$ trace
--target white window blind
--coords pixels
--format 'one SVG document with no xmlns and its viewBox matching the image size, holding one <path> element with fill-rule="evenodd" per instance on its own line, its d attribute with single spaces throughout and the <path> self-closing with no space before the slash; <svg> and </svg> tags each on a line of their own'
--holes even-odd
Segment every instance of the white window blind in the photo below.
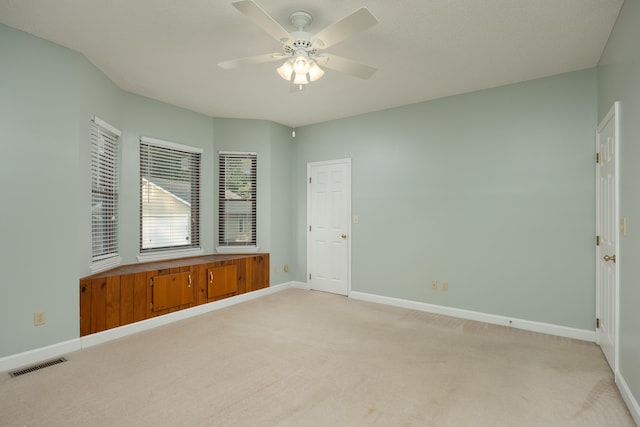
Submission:
<svg viewBox="0 0 640 427">
<path fill-rule="evenodd" d="M 219 152 L 219 246 L 256 246 L 257 158 L 257 153 Z"/>
<path fill-rule="evenodd" d="M 168 250 L 199 248 L 200 244 L 200 167 L 202 150 L 196 148 L 150 138 L 142 137 L 140 143 L 140 253 L 144 253 Z"/>
<path fill-rule="evenodd" d="M 118 256 L 118 142 L 121 132 L 112 126 L 97 117 L 93 117 L 90 126 L 91 154 L 92 206 L 92 263 Z"/>
</svg>

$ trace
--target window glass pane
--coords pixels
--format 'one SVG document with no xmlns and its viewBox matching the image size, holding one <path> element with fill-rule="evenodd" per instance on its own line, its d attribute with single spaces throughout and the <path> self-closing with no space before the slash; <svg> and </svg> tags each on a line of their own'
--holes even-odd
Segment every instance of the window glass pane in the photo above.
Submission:
<svg viewBox="0 0 640 427">
<path fill-rule="evenodd" d="M 117 165 L 119 136 L 108 129 L 100 125 L 101 121 L 94 119 L 90 125 L 91 153 L 92 211 L 92 262 L 118 256 L 118 194 Z"/>
<path fill-rule="evenodd" d="M 140 220 L 141 225 L 140 251 L 199 247 L 199 195 L 200 153 L 188 152 L 156 145 L 146 142 L 140 142 L 140 166 L 141 182 L 140 186 L 141 208 Z"/>
<path fill-rule="evenodd" d="M 252 153 L 220 153 L 219 184 L 219 246 L 256 246 L 256 212 L 257 156 Z"/>
</svg>

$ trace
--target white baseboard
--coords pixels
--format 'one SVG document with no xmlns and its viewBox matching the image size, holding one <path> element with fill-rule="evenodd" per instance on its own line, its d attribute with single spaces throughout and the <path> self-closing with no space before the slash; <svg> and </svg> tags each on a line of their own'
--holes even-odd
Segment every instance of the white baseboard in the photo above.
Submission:
<svg viewBox="0 0 640 427">
<path fill-rule="evenodd" d="M 640 426 L 640 406 L 638 402 L 632 393 L 623 377 L 620 372 L 617 372 L 615 376 L 616 380 L 616 384 L 637 426 Z"/>
<path fill-rule="evenodd" d="M 354 291 L 350 293 L 350 297 L 355 299 L 394 306 L 448 316 L 488 323 L 559 336 L 592 342 L 595 342 L 596 336 L 595 331 L 585 330 L 532 321 L 524 320 L 448 307 L 426 303 L 407 300 Z"/>
<path fill-rule="evenodd" d="M 306 290 L 310 290 L 308 283 L 293 281 L 291 282 L 289 282 L 293 288 L 301 289 Z"/>
<path fill-rule="evenodd" d="M 66 341 L 35 349 L 13 355 L 0 358 L 0 372 L 8 371 L 25 366 L 37 363 L 58 357 L 71 352 L 81 349 L 81 343 L 79 338 Z"/>
<path fill-rule="evenodd" d="M 130 335 L 174 322 L 224 308 L 297 286 L 297 282 L 288 282 L 235 296 L 183 310 L 152 318 L 67 341 L 0 358 L 0 372 L 8 371 L 62 356 L 68 353 Z"/>
</svg>

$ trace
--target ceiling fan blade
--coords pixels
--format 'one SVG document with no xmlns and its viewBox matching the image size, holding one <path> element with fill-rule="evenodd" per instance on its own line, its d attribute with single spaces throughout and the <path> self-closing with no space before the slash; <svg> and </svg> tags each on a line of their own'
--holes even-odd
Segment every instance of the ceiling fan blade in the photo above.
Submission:
<svg viewBox="0 0 640 427">
<path fill-rule="evenodd" d="M 252 0 L 245 0 L 232 3 L 232 5 L 275 39 L 282 42 L 290 39 L 289 33 L 276 21 L 261 7 Z"/>
<path fill-rule="evenodd" d="M 354 34 L 365 30 L 377 24 L 379 22 L 366 7 L 362 7 L 346 17 L 322 30 L 310 39 L 314 41 L 317 39 L 323 43 L 318 47 L 325 49 L 342 41 Z"/>
<path fill-rule="evenodd" d="M 270 53 L 266 54 L 253 56 L 234 59 L 221 62 L 218 63 L 219 66 L 224 69 L 232 69 L 237 68 L 241 66 L 250 65 L 274 61 L 283 59 L 287 56 L 281 53 Z"/>
<path fill-rule="evenodd" d="M 369 79 L 377 70 L 376 68 L 341 57 L 329 54 L 322 54 L 322 61 L 318 61 L 321 65 L 323 67 L 354 76 L 363 79 Z"/>
</svg>

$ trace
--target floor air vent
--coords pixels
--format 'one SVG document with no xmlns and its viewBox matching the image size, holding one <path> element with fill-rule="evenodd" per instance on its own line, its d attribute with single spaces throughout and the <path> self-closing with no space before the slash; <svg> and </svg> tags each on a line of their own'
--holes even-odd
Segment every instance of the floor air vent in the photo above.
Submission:
<svg viewBox="0 0 640 427">
<path fill-rule="evenodd" d="M 68 361 L 64 357 L 56 359 L 41 363 L 15 371 L 9 373 L 10 377 L 15 377 L 19 376 L 39 370 L 45 368 L 61 363 Z"/>
</svg>

